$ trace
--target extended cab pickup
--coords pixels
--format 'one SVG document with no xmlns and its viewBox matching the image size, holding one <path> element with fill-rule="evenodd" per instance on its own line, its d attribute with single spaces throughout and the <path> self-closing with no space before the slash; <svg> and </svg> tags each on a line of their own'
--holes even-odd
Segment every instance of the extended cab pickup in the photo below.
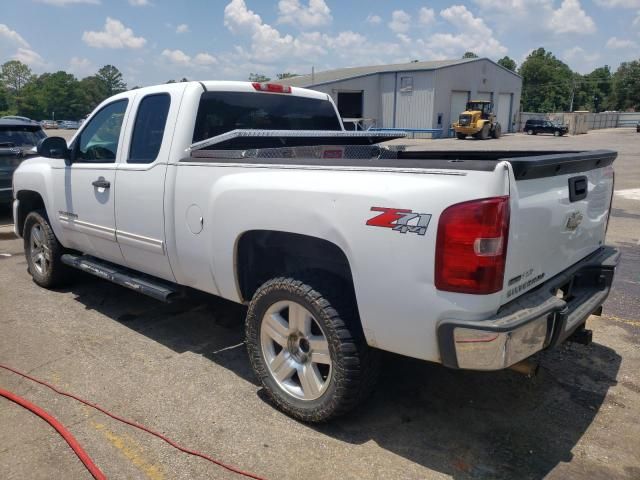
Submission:
<svg viewBox="0 0 640 480">
<path fill-rule="evenodd" d="M 382 349 L 454 368 L 485 370 L 505 369 L 582 331 L 588 315 L 598 314 L 609 292 L 619 252 L 604 245 L 613 189 L 615 152 L 479 152 L 410 150 L 381 144 L 390 137 L 380 133 L 344 131 L 335 107 L 328 95 L 298 88 L 238 82 L 188 82 L 145 88 L 119 94 L 101 103 L 69 143 L 53 136 L 39 143 L 39 157 L 24 161 L 14 174 L 14 232 L 23 237 L 29 270 L 36 284 L 49 288 L 61 284 L 74 267 L 168 302 L 190 287 L 247 305 L 246 342 L 252 367 L 276 405 L 288 414 L 306 421 L 323 421 L 351 409 L 373 388 Z"/>
</svg>

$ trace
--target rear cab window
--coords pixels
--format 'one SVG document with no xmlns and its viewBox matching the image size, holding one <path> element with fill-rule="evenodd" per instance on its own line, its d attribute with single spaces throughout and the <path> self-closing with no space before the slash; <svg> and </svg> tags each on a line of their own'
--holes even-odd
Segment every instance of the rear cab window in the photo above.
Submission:
<svg viewBox="0 0 640 480">
<path fill-rule="evenodd" d="M 0 147 L 13 147 L 36 146 L 41 139 L 46 137 L 46 135 L 39 125 L 0 125 Z"/>
<path fill-rule="evenodd" d="M 203 92 L 199 106 L 193 136 L 193 142 L 204 140 L 237 129 L 296 130 L 341 130 L 341 126 L 337 115 L 332 103 L 327 100 L 296 96 L 288 94 L 279 94 L 244 92 L 220 92 Z"/>
</svg>

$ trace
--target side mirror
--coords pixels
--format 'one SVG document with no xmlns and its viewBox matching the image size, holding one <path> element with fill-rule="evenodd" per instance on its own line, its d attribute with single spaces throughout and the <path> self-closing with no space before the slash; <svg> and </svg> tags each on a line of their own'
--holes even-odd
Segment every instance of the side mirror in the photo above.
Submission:
<svg viewBox="0 0 640 480">
<path fill-rule="evenodd" d="M 49 158 L 56 158 L 68 160 L 70 159 L 70 152 L 67 146 L 67 143 L 65 139 L 61 137 L 44 137 L 38 144 L 37 149 L 38 155 Z"/>
</svg>

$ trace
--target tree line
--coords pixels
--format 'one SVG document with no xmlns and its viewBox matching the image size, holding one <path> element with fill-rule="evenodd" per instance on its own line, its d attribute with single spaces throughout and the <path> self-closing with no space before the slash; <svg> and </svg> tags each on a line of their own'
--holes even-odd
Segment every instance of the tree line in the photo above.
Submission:
<svg viewBox="0 0 640 480">
<path fill-rule="evenodd" d="M 608 65 L 603 65 L 586 74 L 580 74 L 571 70 L 568 65 L 543 48 L 538 48 L 530 53 L 518 69 L 514 60 L 506 56 L 496 63 L 518 73 L 523 78 L 521 104 L 521 111 L 546 113 L 584 110 L 593 112 L 612 111 L 640 111 L 640 60 L 622 62 L 614 73 Z"/>
<path fill-rule="evenodd" d="M 546 113 L 551 112 L 583 110 L 598 112 L 611 110 L 626 111 L 640 111 L 640 60 L 624 62 L 613 72 L 609 66 L 604 65 L 585 75 L 572 71 L 568 65 L 543 48 L 539 48 L 530 53 L 519 68 L 514 60 L 506 56 L 499 60 L 498 64 L 521 75 L 523 80 L 521 104 L 521 111 Z M 0 66 L 0 115 L 20 115 L 35 119 L 57 118 L 62 119 L 78 119 L 84 117 L 106 98 L 128 89 L 121 72 L 114 65 L 105 65 L 94 74 L 78 80 L 74 75 L 63 71 L 35 75 L 28 66 L 16 60 L 11 60 Z M 269 81 L 270 77 L 257 73 L 250 73 L 249 81 Z M 287 72 L 276 75 L 276 81 L 291 77 L 297 74 Z M 462 58 L 477 58 L 476 53 L 466 52 Z M 183 77 L 180 81 L 188 81 Z"/>
</svg>

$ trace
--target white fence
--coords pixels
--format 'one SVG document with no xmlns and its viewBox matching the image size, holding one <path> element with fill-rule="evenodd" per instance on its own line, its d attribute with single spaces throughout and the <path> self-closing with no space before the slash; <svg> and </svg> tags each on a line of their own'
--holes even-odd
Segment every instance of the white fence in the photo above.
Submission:
<svg viewBox="0 0 640 480">
<path fill-rule="evenodd" d="M 522 131 L 527 120 L 532 119 L 544 119 L 566 124 L 570 126 L 570 133 L 585 133 L 589 130 L 607 128 L 630 127 L 635 126 L 640 120 L 640 112 L 617 112 L 595 113 L 584 112 L 562 113 L 543 113 L 521 112 L 518 127 L 518 131 Z"/>
</svg>

